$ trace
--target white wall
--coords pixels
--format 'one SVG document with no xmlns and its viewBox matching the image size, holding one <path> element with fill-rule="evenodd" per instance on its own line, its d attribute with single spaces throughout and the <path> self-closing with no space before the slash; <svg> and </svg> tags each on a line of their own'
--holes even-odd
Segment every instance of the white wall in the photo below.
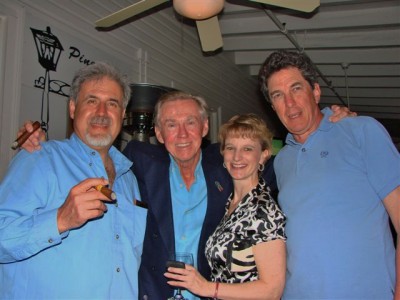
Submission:
<svg viewBox="0 0 400 300">
<path fill-rule="evenodd" d="M 50 78 L 60 80 L 69 84 L 74 71 L 82 66 L 84 60 L 94 61 L 105 60 L 115 65 L 128 75 L 132 82 L 144 82 L 172 87 L 204 96 L 212 109 L 219 111 L 223 122 L 236 113 L 253 112 L 263 115 L 265 110 L 257 92 L 257 83 L 233 63 L 229 53 L 225 52 L 210 56 L 206 56 L 201 52 L 195 27 L 179 22 L 172 8 L 167 7 L 109 31 L 97 31 L 93 23 L 98 19 L 131 4 L 128 0 L 109 1 L 101 0 L 82 1 L 76 0 L 0 0 L 0 15 L 4 15 L 17 29 L 10 33 L 7 40 L 8 57 L 6 57 L 7 65 L 3 70 L 6 78 L 12 77 L 13 92 L 0 90 L 2 107 L 1 114 L 2 133 L 0 145 L 2 153 L 7 152 L 6 158 L 1 158 L 0 179 L 13 152 L 9 148 L 17 130 L 26 119 L 40 120 L 41 114 L 42 89 L 33 86 L 36 79 L 44 75 L 45 69 L 39 64 L 32 33 L 30 27 L 43 30 L 50 26 L 52 32 L 60 41 L 64 48 L 56 72 L 50 72 Z M 50 110 L 49 137 L 60 139 L 66 136 L 67 117 L 66 106 L 67 98 L 50 93 Z M 79 48 L 81 56 L 71 57 L 71 47 Z"/>
<path fill-rule="evenodd" d="M 21 7 L 13 3 L 5 3 L 0 0 L 0 15 L 2 20 L 1 27 L 2 36 L 0 41 L 2 50 L 2 62 L 0 65 L 0 79 L 2 82 L 0 85 L 0 122 L 1 126 L 0 135 L 0 179 L 3 176 L 10 160 L 13 157 L 14 153 L 10 148 L 11 143 L 14 139 L 20 123 L 19 118 L 19 111 L 21 95 L 22 47 L 23 41 L 22 33 L 24 24 L 24 12 Z"/>
</svg>

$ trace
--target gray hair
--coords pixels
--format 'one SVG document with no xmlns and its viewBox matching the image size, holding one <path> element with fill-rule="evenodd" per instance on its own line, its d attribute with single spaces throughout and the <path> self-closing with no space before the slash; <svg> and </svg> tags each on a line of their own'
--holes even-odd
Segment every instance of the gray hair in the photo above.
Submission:
<svg viewBox="0 0 400 300">
<path fill-rule="evenodd" d="M 70 100 L 76 101 L 79 92 L 83 83 L 90 80 L 99 80 L 106 77 L 114 81 L 119 84 L 123 92 L 123 107 L 126 108 L 128 103 L 130 99 L 131 91 L 128 80 L 127 80 L 126 76 L 122 75 L 117 69 L 110 65 L 104 62 L 96 62 L 96 63 L 86 66 L 78 70 L 75 74 L 72 81 L 70 88 Z"/>
<path fill-rule="evenodd" d="M 154 122 L 156 126 L 160 127 L 160 112 L 161 108 L 165 103 L 180 100 L 191 100 L 195 101 L 199 108 L 199 112 L 203 121 L 204 121 L 208 119 L 208 106 L 204 98 L 180 91 L 173 91 L 165 94 L 161 96 L 159 100 L 157 102 L 154 109 Z"/>
<path fill-rule="evenodd" d="M 267 58 L 263 64 L 259 72 L 259 82 L 261 91 L 266 99 L 270 102 L 269 93 L 267 83 L 269 79 L 275 72 L 292 67 L 297 68 L 301 73 L 304 78 L 310 85 L 313 90 L 314 88 L 314 84 L 318 82 L 318 75 L 316 70 L 312 62 L 308 56 L 304 54 L 297 52 L 291 52 L 282 50 L 271 53 Z"/>
</svg>

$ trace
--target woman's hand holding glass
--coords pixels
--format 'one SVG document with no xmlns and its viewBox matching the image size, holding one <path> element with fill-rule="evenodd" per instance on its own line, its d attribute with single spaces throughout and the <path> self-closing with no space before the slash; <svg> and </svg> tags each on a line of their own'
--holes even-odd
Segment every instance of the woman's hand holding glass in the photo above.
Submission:
<svg viewBox="0 0 400 300">
<path fill-rule="evenodd" d="M 170 266 L 164 274 L 168 281 L 166 282 L 170 285 L 177 288 L 177 294 L 171 299 L 182 299 L 184 298 L 175 297 L 180 294 L 180 289 L 186 289 L 195 294 L 199 296 L 207 296 L 212 297 L 215 287 L 215 283 L 209 282 L 192 266 L 193 260 L 191 264 L 185 263 L 185 268 L 179 268 Z M 175 261 L 183 261 L 176 257 Z"/>
</svg>

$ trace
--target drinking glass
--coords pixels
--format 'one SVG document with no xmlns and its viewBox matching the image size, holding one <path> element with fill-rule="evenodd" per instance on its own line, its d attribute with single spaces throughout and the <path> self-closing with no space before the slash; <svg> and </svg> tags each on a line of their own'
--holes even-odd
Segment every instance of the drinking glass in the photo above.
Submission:
<svg viewBox="0 0 400 300">
<path fill-rule="evenodd" d="M 184 268 L 184 265 L 180 263 L 182 263 L 192 265 L 194 264 L 193 256 L 192 253 L 184 252 L 178 252 L 170 254 L 169 259 L 167 263 L 167 267 L 171 266 L 180 268 Z M 185 300 L 181 292 L 181 288 L 179 287 L 178 287 L 174 296 L 169 298 L 168 300 Z"/>
</svg>

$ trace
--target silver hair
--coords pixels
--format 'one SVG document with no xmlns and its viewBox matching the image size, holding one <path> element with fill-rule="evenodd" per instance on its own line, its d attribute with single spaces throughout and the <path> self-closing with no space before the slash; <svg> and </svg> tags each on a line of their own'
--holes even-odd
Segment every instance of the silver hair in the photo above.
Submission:
<svg viewBox="0 0 400 300">
<path fill-rule="evenodd" d="M 72 81 L 70 88 L 70 100 L 76 101 L 78 95 L 80 90 L 83 83 L 90 80 L 99 80 L 106 77 L 114 81 L 119 84 L 123 92 L 123 107 L 126 108 L 130 99 L 131 91 L 127 77 L 123 75 L 114 67 L 104 62 L 96 62 L 96 63 L 89 65 L 78 70 L 75 74 Z"/>
<path fill-rule="evenodd" d="M 159 100 L 157 102 L 154 109 L 154 122 L 156 126 L 160 127 L 160 112 L 161 108 L 165 103 L 180 100 L 192 100 L 196 102 L 199 107 L 199 112 L 203 121 L 207 120 L 208 118 L 208 106 L 204 98 L 180 91 L 173 91 L 165 94 L 161 96 Z"/>
</svg>

